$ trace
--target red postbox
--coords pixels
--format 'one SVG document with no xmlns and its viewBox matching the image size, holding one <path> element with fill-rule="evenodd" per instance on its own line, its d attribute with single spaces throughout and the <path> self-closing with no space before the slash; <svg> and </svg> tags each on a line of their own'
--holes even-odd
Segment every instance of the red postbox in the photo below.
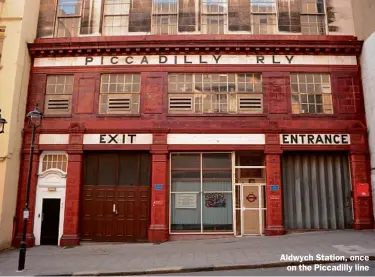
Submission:
<svg viewBox="0 0 375 277">
<path fill-rule="evenodd" d="M 357 183 L 357 196 L 360 197 L 366 197 L 370 196 L 369 184 L 367 183 Z"/>
</svg>

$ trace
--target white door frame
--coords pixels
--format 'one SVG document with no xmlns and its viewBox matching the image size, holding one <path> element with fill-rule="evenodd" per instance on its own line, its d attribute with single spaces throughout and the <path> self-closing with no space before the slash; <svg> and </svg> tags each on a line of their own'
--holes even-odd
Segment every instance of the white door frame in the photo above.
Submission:
<svg viewBox="0 0 375 277">
<path fill-rule="evenodd" d="M 236 152 L 232 152 L 232 178 L 233 190 L 232 188 L 233 194 L 233 227 L 235 236 L 240 236 L 238 237 L 247 236 L 255 236 L 264 235 L 264 216 L 263 211 L 266 211 L 266 207 L 262 208 L 261 204 L 266 196 L 264 192 L 263 188 L 266 188 L 266 183 L 235 183 L 236 177 L 236 169 L 262 169 L 266 170 L 266 166 L 235 166 L 235 156 Z M 244 234 L 244 212 L 247 210 L 252 210 L 259 211 L 259 227 L 260 233 L 258 234 Z M 243 197 L 243 188 L 246 186 L 258 187 L 259 203 L 258 208 L 244 208 Z M 240 211 L 241 222 L 241 226 L 240 235 L 237 235 L 236 225 L 236 211 Z M 236 208 L 236 189 L 237 185 L 240 189 L 240 208 Z"/>
<path fill-rule="evenodd" d="M 43 199 L 60 199 L 59 226 L 58 245 L 60 245 L 60 240 L 63 234 L 64 219 L 65 207 L 66 185 L 66 174 L 65 174 L 58 170 L 50 170 L 43 174 L 39 175 L 36 196 L 35 208 L 34 223 L 34 229 L 35 245 L 40 245 L 41 230 L 42 222 L 41 218 L 42 218 Z"/>
</svg>

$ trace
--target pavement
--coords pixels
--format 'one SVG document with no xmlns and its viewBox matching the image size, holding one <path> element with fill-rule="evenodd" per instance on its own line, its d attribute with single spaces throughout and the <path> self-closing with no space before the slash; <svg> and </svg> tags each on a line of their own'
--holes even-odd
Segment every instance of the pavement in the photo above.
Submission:
<svg viewBox="0 0 375 277">
<path fill-rule="evenodd" d="M 263 268 L 274 267 L 298 266 L 301 262 L 289 260 L 292 254 L 294 258 L 306 257 L 304 264 L 336 262 L 334 258 L 339 257 L 347 258 L 348 263 L 353 256 L 364 257 L 375 261 L 375 230 L 358 231 L 352 230 L 344 230 L 340 231 L 330 231 L 299 233 L 289 234 L 284 236 L 268 237 L 264 236 L 235 238 L 207 239 L 188 241 L 176 241 L 159 244 L 141 243 L 128 244 L 110 243 L 84 243 L 80 246 L 63 248 L 54 246 L 40 246 L 27 249 L 26 266 L 25 271 L 17 272 L 18 250 L 0 252 L 0 275 L 12 276 L 59 275 L 78 276 L 107 275 L 133 275 L 156 274 L 222 270 Z M 322 262 L 316 260 L 319 255 L 333 255 L 329 259 Z"/>
</svg>

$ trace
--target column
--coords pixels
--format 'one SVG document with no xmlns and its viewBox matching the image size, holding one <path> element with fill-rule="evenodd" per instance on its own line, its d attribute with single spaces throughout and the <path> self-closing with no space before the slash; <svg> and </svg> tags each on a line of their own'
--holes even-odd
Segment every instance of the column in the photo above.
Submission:
<svg viewBox="0 0 375 277">
<path fill-rule="evenodd" d="M 151 152 L 152 154 L 152 171 L 151 194 L 151 223 L 148 232 L 148 241 L 153 243 L 158 242 L 163 242 L 168 241 L 169 234 L 168 221 L 169 209 L 168 211 L 169 185 L 167 180 L 168 172 L 168 152 L 166 142 L 167 135 L 162 135 L 156 134 L 154 136 L 154 140 Z"/>
<path fill-rule="evenodd" d="M 282 191 L 281 174 L 281 156 L 282 152 L 281 147 L 279 143 L 279 134 L 272 134 L 270 135 L 266 135 L 266 143 L 267 143 L 265 151 L 266 169 L 266 209 L 267 207 L 266 216 L 266 224 L 265 233 L 267 236 L 284 235 L 285 233 L 285 229 L 283 225 Z"/>
<path fill-rule="evenodd" d="M 68 166 L 66 186 L 65 208 L 64 217 L 64 224 L 63 233 L 62 237 L 60 241 L 60 246 L 72 246 L 80 244 L 79 227 L 79 217 L 80 193 L 82 177 L 82 172 L 83 152 L 77 151 L 72 152 L 68 150 Z"/>
<path fill-rule="evenodd" d="M 83 139 L 85 128 L 83 123 L 72 122 L 69 127 L 69 143 L 67 151 L 68 155 L 68 165 L 66 185 L 64 220 L 63 234 L 60 242 L 60 246 L 74 246 L 80 244 L 79 228 L 80 210 L 79 211 L 80 203 L 80 196 L 82 184 L 83 156 Z"/>
<path fill-rule="evenodd" d="M 357 230 L 368 229 L 373 229 L 373 216 L 371 190 L 370 173 L 369 162 L 369 158 L 367 154 L 356 152 L 358 151 L 351 151 L 350 156 L 350 163 L 352 182 L 353 203 L 354 215 L 354 219 L 353 228 Z M 368 196 L 359 196 L 358 191 L 358 186 L 361 184 L 367 184 L 369 188 Z"/>
</svg>

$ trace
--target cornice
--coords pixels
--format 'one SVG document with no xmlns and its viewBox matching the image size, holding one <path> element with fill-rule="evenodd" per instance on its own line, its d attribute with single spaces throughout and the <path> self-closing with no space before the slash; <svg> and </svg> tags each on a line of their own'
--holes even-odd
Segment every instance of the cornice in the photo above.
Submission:
<svg viewBox="0 0 375 277">
<path fill-rule="evenodd" d="M 106 36 L 86 37 L 64 38 L 44 38 L 36 39 L 34 43 L 28 44 L 29 50 L 32 57 L 64 56 L 127 55 L 145 55 L 184 54 L 203 54 L 222 53 L 229 54 L 233 53 L 254 54 L 296 55 L 301 54 L 305 55 L 309 54 L 320 55 L 355 55 L 359 56 L 363 43 L 353 36 L 323 36 L 285 35 L 170 35 L 166 36 L 114 36 L 110 37 Z"/>
</svg>

